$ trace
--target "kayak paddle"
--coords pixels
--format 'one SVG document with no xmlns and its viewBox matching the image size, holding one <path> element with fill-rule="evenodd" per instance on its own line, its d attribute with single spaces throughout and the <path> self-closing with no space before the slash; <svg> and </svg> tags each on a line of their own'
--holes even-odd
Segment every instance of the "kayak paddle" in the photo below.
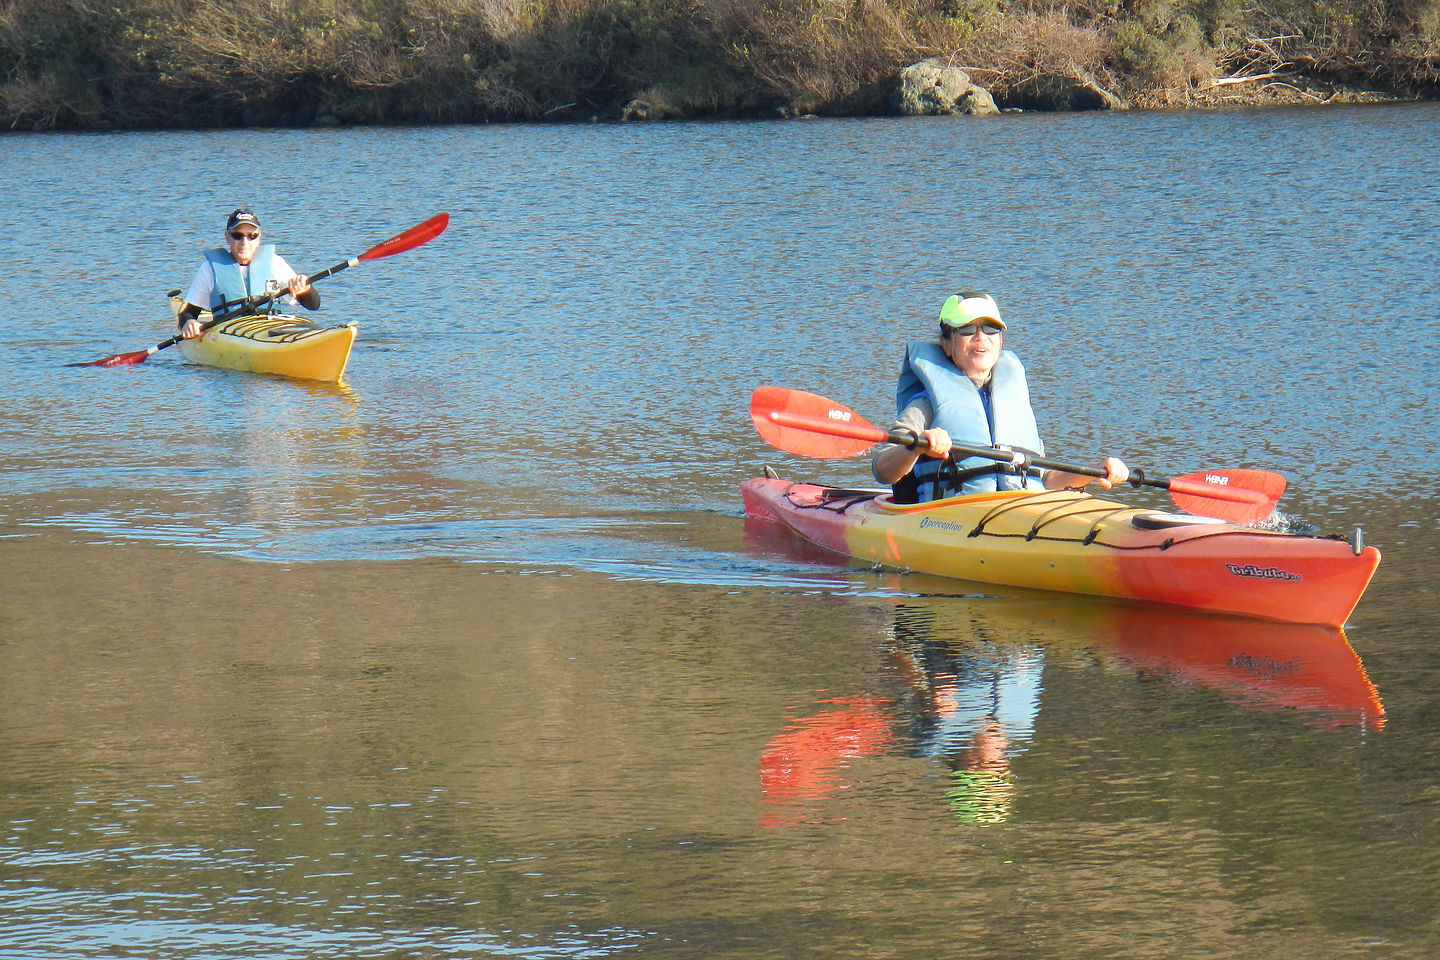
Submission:
<svg viewBox="0 0 1440 960">
<path fill-rule="evenodd" d="M 767 385 L 754 391 L 751 401 L 751 417 L 759 433 L 769 444 L 787 452 L 814 458 L 847 458 L 859 455 L 879 443 L 892 442 L 911 448 L 924 448 L 924 441 L 903 430 L 886 431 L 874 426 L 844 406 L 818 395 Z M 1278 473 L 1241 469 L 1210 470 L 1167 480 L 1147 478 L 1142 470 L 1132 470 L 1128 481 L 1133 487 L 1148 486 L 1167 490 L 1178 509 L 1194 514 L 1247 525 L 1269 516 L 1285 489 L 1286 479 Z M 1023 451 L 952 443 L 952 455 L 982 458 L 1023 467 L 1033 466 L 1093 477 L 1104 477 L 1107 473 L 1099 468 L 1058 462 Z"/>
<path fill-rule="evenodd" d="M 358 264 L 391 256 L 408 251 L 433 239 L 447 228 L 450 215 L 441 213 L 387 240 L 352 258 L 309 276 L 312 284 Z M 142 363 L 154 354 L 186 339 L 178 334 L 145 350 L 115 355 L 94 361 L 65 364 L 74 367 L 97 366 L 122 366 Z M 201 326 L 202 332 L 233 317 L 254 312 L 284 294 L 280 292 L 225 305 L 230 308 Z"/>
</svg>

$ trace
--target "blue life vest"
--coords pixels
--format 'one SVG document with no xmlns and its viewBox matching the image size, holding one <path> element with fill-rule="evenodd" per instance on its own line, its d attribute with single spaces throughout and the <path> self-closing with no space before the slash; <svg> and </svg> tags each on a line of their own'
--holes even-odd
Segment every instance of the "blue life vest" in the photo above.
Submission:
<svg viewBox="0 0 1440 960">
<path fill-rule="evenodd" d="M 944 429 L 954 442 L 974 446 L 1005 446 L 1043 455 L 1044 449 L 1029 400 L 1028 386 L 1023 366 L 1014 352 L 1002 351 L 989 379 L 989 411 L 980 390 L 934 343 L 916 342 L 909 344 L 897 385 L 897 412 L 902 412 L 918 396 L 927 395 L 935 409 L 931 426 Z M 911 472 L 918 486 L 918 503 L 953 495 L 1026 488 L 1044 489 L 1037 476 L 1020 476 L 1011 465 L 975 457 L 958 460 L 959 480 L 958 487 L 944 460 L 922 456 Z"/>
<path fill-rule="evenodd" d="M 248 288 L 239 265 L 227 250 L 218 248 L 204 251 L 204 257 L 211 263 L 215 284 L 208 307 L 213 310 L 223 303 L 230 303 L 250 297 L 264 296 L 267 281 L 274 279 L 275 249 L 273 244 L 261 244 L 248 266 Z"/>
</svg>

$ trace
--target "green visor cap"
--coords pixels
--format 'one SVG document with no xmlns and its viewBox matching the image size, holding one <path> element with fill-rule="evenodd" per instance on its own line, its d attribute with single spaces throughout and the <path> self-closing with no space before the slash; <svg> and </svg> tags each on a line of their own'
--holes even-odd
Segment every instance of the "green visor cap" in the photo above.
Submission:
<svg viewBox="0 0 1440 960">
<path fill-rule="evenodd" d="M 957 327 L 989 321 L 997 325 L 1002 329 L 1006 329 L 1006 325 L 1002 319 L 995 301 L 988 295 L 976 293 L 964 293 L 949 296 L 940 309 L 939 320 L 945 326 Z"/>
</svg>

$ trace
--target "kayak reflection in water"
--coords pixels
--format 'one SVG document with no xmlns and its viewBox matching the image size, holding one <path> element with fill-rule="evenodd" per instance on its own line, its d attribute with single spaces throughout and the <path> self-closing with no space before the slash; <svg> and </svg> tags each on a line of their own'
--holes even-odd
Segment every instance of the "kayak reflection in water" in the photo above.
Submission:
<svg viewBox="0 0 1440 960">
<path fill-rule="evenodd" d="M 230 214 L 224 230 L 224 247 L 205 251 L 204 257 L 185 296 L 186 306 L 176 315 L 181 334 L 186 340 L 199 336 L 203 330 L 197 316 L 204 310 L 214 310 L 247 298 L 265 296 L 269 284 L 277 285 L 275 289 L 286 290 L 283 301 L 291 306 L 300 305 L 311 310 L 319 309 L 320 296 L 305 276 L 297 274 L 284 259 L 275 252 L 273 245 L 262 243 L 260 221 L 249 208 L 238 208 Z"/>
<path fill-rule="evenodd" d="M 1006 326 L 992 297 L 970 292 L 950 296 L 941 307 L 939 343 L 910 342 L 897 384 L 897 430 L 907 431 L 924 443 L 914 447 L 892 444 L 884 445 L 871 461 L 876 480 L 892 487 L 895 500 L 901 503 L 927 502 L 951 495 L 1013 489 L 1079 489 L 1093 478 L 1056 470 L 1027 469 L 1022 476 L 1018 467 L 976 457 L 949 461 L 952 443 L 1013 448 L 1043 455 L 1044 450 L 1031 406 L 1024 368 L 1013 352 L 1002 349 Z M 1100 466 L 1107 476 L 1093 480 L 1106 489 L 1127 480 L 1129 469 L 1118 458 L 1106 457 Z"/>
<path fill-rule="evenodd" d="M 1048 644 L 1087 651 L 1083 658 L 1049 662 L 1071 673 L 1078 662 L 1121 668 L 1172 687 L 1179 698 L 1216 695 L 1245 710 L 1295 710 L 1300 723 L 1323 732 L 1353 727 L 1361 736 L 1386 728 L 1386 712 L 1377 690 L 1342 631 L 1322 627 L 1200 615 L 1178 610 L 1056 599 L 1037 612 L 1035 598 L 1029 596 L 970 603 L 951 598 L 890 603 L 880 642 L 888 661 L 884 685 L 873 691 L 814 700 L 769 741 L 760 760 L 760 783 L 767 827 L 826 819 L 827 801 L 874 776 L 873 757 L 919 757 L 945 782 L 937 792 L 957 820 L 973 826 L 1007 822 L 1027 782 L 1024 759 L 1036 741 Z M 1028 789 L 1054 787 L 1036 782 L 1032 772 Z"/>
</svg>

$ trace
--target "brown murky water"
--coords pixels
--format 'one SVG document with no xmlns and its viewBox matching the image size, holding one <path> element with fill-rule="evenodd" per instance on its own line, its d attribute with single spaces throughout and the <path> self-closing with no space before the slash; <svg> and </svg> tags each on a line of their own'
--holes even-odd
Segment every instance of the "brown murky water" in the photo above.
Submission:
<svg viewBox="0 0 1440 960">
<path fill-rule="evenodd" d="M 0 867 L 4 944 L 33 956 L 131 948 L 146 956 L 595 955 L 631 949 L 664 956 L 896 955 L 1179 956 L 1202 941 L 1214 956 L 1426 955 L 1435 935 L 1424 896 L 1433 878 L 1431 659 L 1380 627 L 1352 627 L 1369 670 L 1338 633 L 1031 596 L 836 597 L 821 592 L 618 581 L 590 573 L 532 574 L 438 561 L 265 564 L 142 544 L 80 544 L 52 536 L 0 542 L 8 620 L 0 650 Z M 1364 620 L 1405 621 L 1403 592 L 1378 588 Z"/>
</svg>

